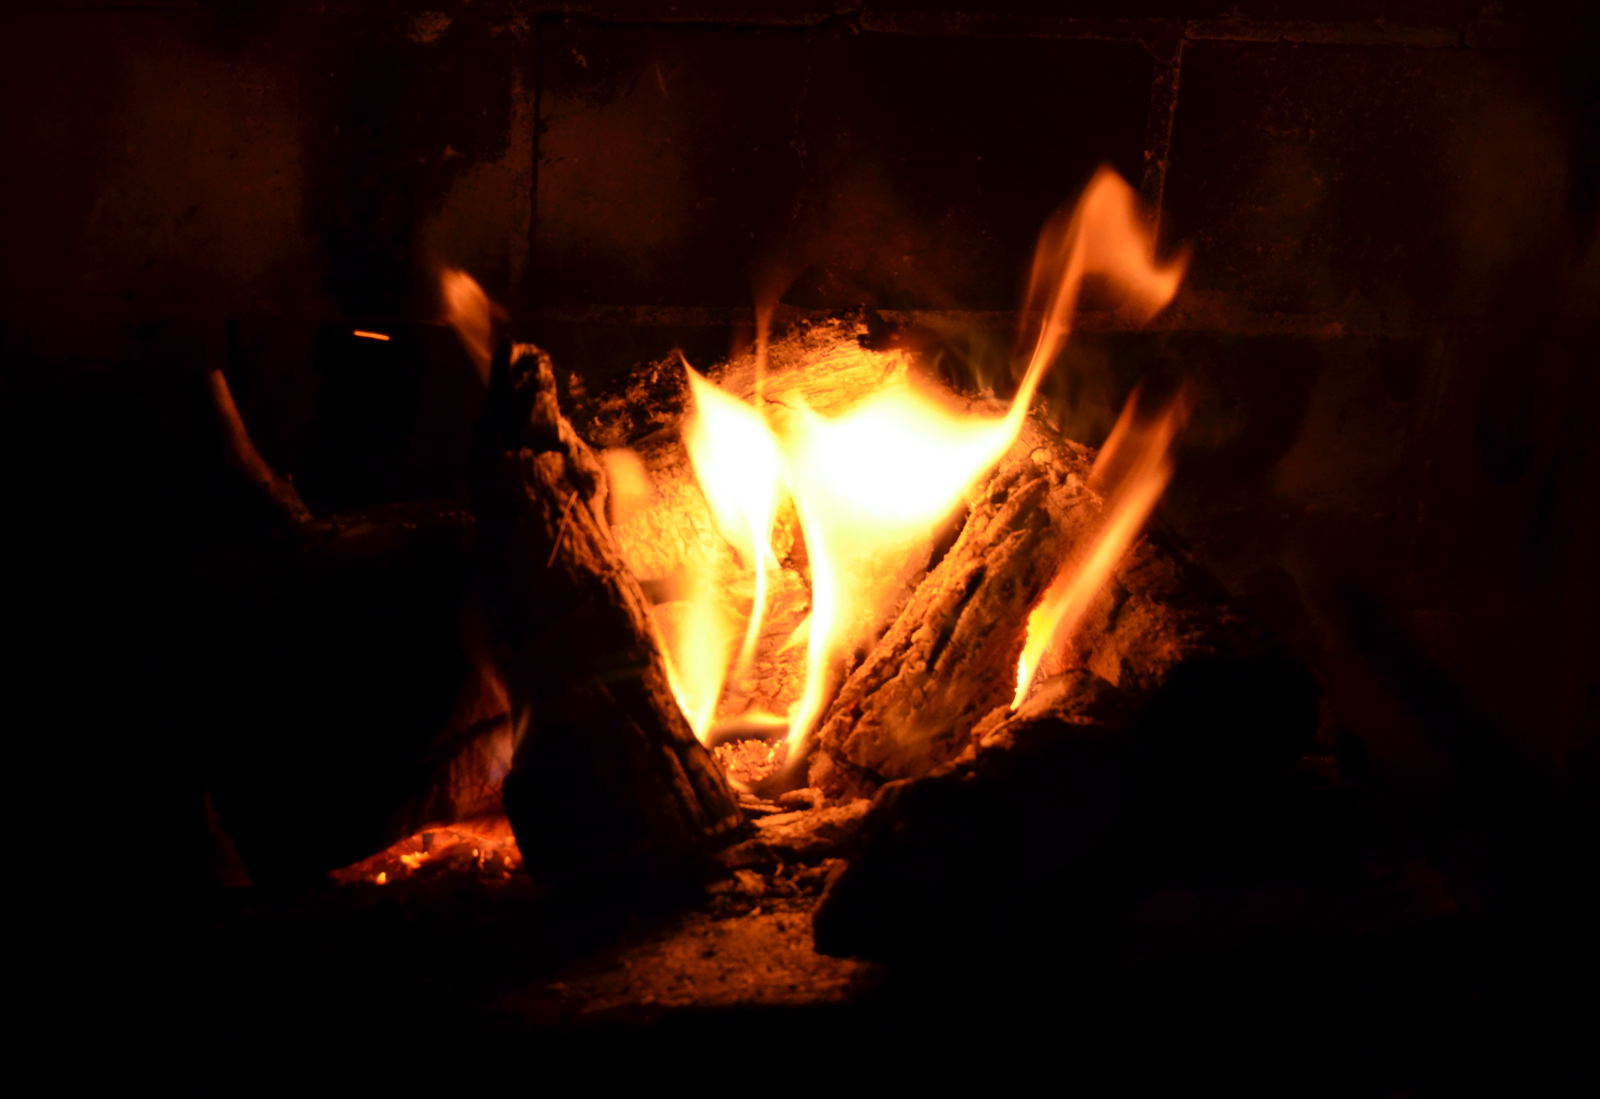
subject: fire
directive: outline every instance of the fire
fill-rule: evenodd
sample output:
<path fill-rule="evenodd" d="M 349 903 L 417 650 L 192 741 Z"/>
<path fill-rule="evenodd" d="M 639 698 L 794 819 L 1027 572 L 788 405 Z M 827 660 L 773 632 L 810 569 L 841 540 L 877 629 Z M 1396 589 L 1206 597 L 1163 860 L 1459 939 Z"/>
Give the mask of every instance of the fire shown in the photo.
<path fill-rule="evenodd" d="M 1183 417 L 1181 400 L 1174 400 L 1141 429 L 1133 426 L 1137 392 L 1128 401 L 1091 474 L 1091 487 L 1104 491 L 1105 504 L 1102 519 L 1085 547 L 1061 568 L 1038 605 L 1029 614 L 1024 649 L 1019 661 L 1013 709 L 1024 702 L 1047 654 L 1063 649 L 1092 601 L 1142 527 L 1173 474 L 1169 448 Z"/>
<path fill-rule="evenodd" d="M 487 382 L 492 350 L 492 320 L 494 309 L 489 297 L 473 277 L 462 269 L 446 268 L 440 274 L 440 285 L 445 320 L 455 331 L 481 380 Z"/>
<path fill-rule="evenodd" d="M 674 613 L 664 613 L 665 608 L 658 608 L 655 618 L 669 682 L 680 707 L 697 738 L 703 743 L 710 741 L 717 708 L 726 679 L 736 629 L 721 605 L 721 591 L 712 572 L 699 568 L 693 571 L 687 596 Z"/>
<path fill-rule="evenodd" d="M 738 655 L 738 665 L 747 665 L 753 656 L 765 605 L 770 570 L 778 566 L 770 548 L 770 535 L 779 505 L 783 458 L 770 432 L 757 411 L 722 392 L 684 362 L 693 395 L 694 410 L 685 427 L 685 445 L 720 532 L 755 574 L 753 607 Z"/>
<path fill-rule="evenodd" d="M 1026 311 L 1041 313 L 1039 332 L 1013 415 L 1026 414 L 1021 402 L 1032 397 L 1044 370 L 1064 346 L 1085 276 L 1098 275 L 1125 292 L 1121 311 L 1142 324 L 1166 306 L 1176 293 L 1188 261 L 1184 255 L 1162 264 L 1155 259 L 1154 238 L 1142 221 L 1136 193 L 1108 169 L 1100 169 L 1071 215 L 1057 215 L 1042 232 L 1031 272 Z M 1177 399 L 1136 434 L 1132 428 L 1137 392 L 1130 397 L 1095 466 L 1090 485 L 1106 493 L 1105 514 L 1089 545 L 1064 564 L 1038 606 L 1030 613 L 1013 706 L 1022 704 L 1047 651 L 1063 646 L 1091 601 L 1142 527 L 1171 478 L 1170 447 L 1183 415 Z"/>
<path fill-rule="evenodd" d="M 791 758 L 798 757 L 835 687 L 837 659 L 847 647 L 886 619 L 899 588 L 905 563 L 1011 443 L 1015 432 L 1006 418 L 965 418 L 908 380 L 877 393 L 835 418 L 822 417 L 801 404 L 787 419 L 783 440 L 789 486 L 810 553 L 812 600 L 805 689 L 792 717 L 787 741 Z"/>
<path fill-rule="evenodd" d="M 1065 345 L 1085 278 L 1095 275 L 1125 293 L 1118 310 L 1136 323 L 1145 323 L 1169 303 L 1178 290 L 1188 259 L 1183 254 L 1163 264 L 1155 258 L 1155 240 L 1141 214 L 1137 194 L 1109 168 L 1101 168 L 1092 179 L 1075 208 L 1058 212 L 1044 227 L 1035 253 L 1023 316 L 1041 318 L 1025 376 L 1011 411 L 1019 428 L 1045 371 Z"/>
<path fill-rule="evenodd" d="M 718 582 L 706 571 L 693 578 L 688 607 L 663 634 L 675 690 L 696 733 L 706 740 L 729 669 L 748 665 L 759 634 L 774 559 L 770 536 L 783 499 L 792 501 L 809 559 L 811 599 L 804 689 L 787 716 L 788 759 L 798 761 L 834 690 L 847 648 L 887 620 L 902 585 L 936 526 L 954 510 L 1017 439 L 1044 373 L 1065 345 L 1084 281 L 1093 275 L 1122 293 L 1121 310 L 1142 323 L 1170 302 L 1184 273 L 1184 257 L 1159 263 L 1134 191 L 1107 168 L 1094 177 L 1076 207 L 1047 223 L 1035 256 L 1024 314 L 1038 320 L 1022 382 L 1004 416 L 974 416 L 904 376 L 832 416 L 817 413 L 800 400 L 768 401 L 758 367 L 755 406 L 726 393 L 687 366 L 693 406 L 684 441 L 719 532 L 755 576 L 755 593 L 736 656 L 731 654 L 738 623 L 729 623 Z M 1104 453 L 1106 509 L 1096 535 L 1063 568 L 1030 619 L 1016 690 L 1021 702 L 1048 648 L 1061 643 L 1138 532 L 1170 477 L 1168 451 L 1179 420 L 1175 407 L 1156 417 L 1153 426 L 1135 433 L 1127 417 Z"/>
<path fill-rule="evenodd" d="M 800 401 L 757 409 L 715 386 L 685 364 L 694 405 L 684 431 L 686 448 L 720 535 L 754 574 L 754 594 L 733 667 L 735 674 L 753 658 L 767 599 L 769 572 L 778 568 L 770 537 L 782 502 L 791 501 L 803 533 L 810 563 L 811 609 L 807 631 L 807 678 L 802 695 L 787 718 L 747 713 L 718 725 L 714 721 L 737 626 L 726 619 L 724 588 L 708 568 L 696 570 L 687 599 L 671 614 L 658 616 L 674 689 L 690 724 L 703 741 L 718 730 L 753 732 L 784 731 L 793 756 L 815 725 L 831 691 L 834 666 L 846 645 L 880 625 L 892 607 L 909 556 L 1010 444 L 1012 433 L 1004 417 L 969 417 L 906 377 L 890 384 L 836 417 L 822 416 Z"/>
<path fill-rule="evenodd" d="M 722 535 L 756 571 L 755 598 L 737 663 L 745 665 L 753 654 L 767 589 L 764 574 L 775 565 L 769 538 L 779 505 L 786 496 L 797 514 L 810 564 L 811 606 L 808 630 L 805 687 L 786 720 L 789 758 L 798 758 L 835 688 L 840 659 L 851 644 L 886 621 L 919 548 L 1011 444 L 1018 428 L 1009 417 L 973 417 L 908 378 L 896 380 L 835 417 L 818 414 L 801 401 L 761 412 L 689 371 L 694 409 L 684 436 L 699 482 Z M 727 667 L 717 659 L 729 646 L 729 629 L 720 614 L 720 593 L 714 584 L 698 587 L 667 642 L 675 689 L 693 728 L 706 740 Z"/>
<path fill-rule="evenodd" d="M 395 843 L 385 850 L 331 873 L 333 880 L 345 884 L 370 882 L 379 885 L 399 883 L 420 875 L 448 871 L 472 870 L 489 878 L 506 879 L 521 866 L 521 856 L 508 821 L 504 817 L 494 816 L 429 827 Z"/>

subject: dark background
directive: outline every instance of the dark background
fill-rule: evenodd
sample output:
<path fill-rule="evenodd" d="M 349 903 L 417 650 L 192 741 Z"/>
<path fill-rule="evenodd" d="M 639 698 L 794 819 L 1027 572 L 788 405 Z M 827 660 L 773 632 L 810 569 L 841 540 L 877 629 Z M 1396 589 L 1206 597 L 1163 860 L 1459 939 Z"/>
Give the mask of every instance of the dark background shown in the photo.
<path fill-rule="evenodd" d="M 702 364 L 747 339 L 752 299 L 782 292 L 780 320 L 869 305 L 981 378 L 1002 378 L 1033 238 L 1045 217 L 1108 161 L 1158 209 L 1162 240 L 1195 256 L 1179 299 L 1144 333 L 1091 315 L 1051 385 L 1070 434 L 1097 443 L 1134 380 L 1149 372 L 1188 379 L 1199 399 L 1162 517 L 1316 668 L 1339 725 L 1363 746 L 1380 784 L 1502 950 L 1492 956 L 1528 996 L 1565 966 L 1573 891 L 1591 872 L 1596 767 L 1597 347 L 1600 181 L 1596 70 L 1575 4 L 1524 10 L 1463 0 L 1136 3 L 950 2 L 585 4 L 292 2 L 28 4 L 4 17 L 3 375 L 18 668 L 7 724 L 27 791 L 119 911 L 184 911 L 204 884 L 196 737 L 229 738 L 242 718 L 212 690 L 197 721 L 194 679 L 206 677 L 195 551 L 254 521 L 220 466 L 200 377 L 224 365 L 263 453 L 327 509 L 448 490 L 449 478 L 339 479 L 343 380 L 364 368 L 335 336 L 356 324 L 401 332 L 412 375 L 467 369 L 432 332 L 438 264 L 463 265 L 506 307 L 514 327 L 592 385 L 681 344 Z M 371 634 L 440 629 L 440 616 L 395 621 L 347 622 L 341 651 L 385 652 Z M 418 407 L 374 399 L 364 431 L 402 442 L 416 431 Z M 361 696 L 385 683 L 370 652 L 361 675 L 321 689 Z M 321 629 L 314 607 L 273 642 Z M 427 415 L 470 419 L 466 397 Z"/>

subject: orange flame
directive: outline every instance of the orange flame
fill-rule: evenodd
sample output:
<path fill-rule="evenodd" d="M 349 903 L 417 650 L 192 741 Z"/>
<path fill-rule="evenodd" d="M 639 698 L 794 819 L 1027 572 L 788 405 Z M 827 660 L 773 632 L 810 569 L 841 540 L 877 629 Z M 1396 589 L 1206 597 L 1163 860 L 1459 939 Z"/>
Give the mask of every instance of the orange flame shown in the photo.
<path fill-rule="evenodd" d="M 639 455 L 631 449 L 618 447 L 605 449 L 598 455 L 607 473 L 607 501 L 608 519 L 613 527 L 626 523 L 648 506 L 651 498 L 651 489 L 647 472 Z"/>
<path fill-rule="evenodd" d="M 664 657 L 669 684 L 693 732 L 702 743 L 707 743 L 713 730 L 717 707 L 727 676 L 736 630 L 721 605 L 721 591 L 712 572 L 697 569 L 692 575 L 684 602 L 656 608 L 655 620 Z"/>
<path fill-rule="evenodd" d="M 1133 189 L 1106 168 L 1092 179 L 1075 210 L 1055 216 L 1044 229 L 1034 263 L 1026 309 L 1040 323 L 1023 379 L 1004 417 L 974 417 L 905 379 L 829 418 L 797 401 L 787 408 L 764 400 L 767 311 L 759 311 L 755 407 L 722 391 L 685 365 L 694 401 L 684 439 L 719 532 L 756 575 L 756 595 L 736 662 L 749 663 L 764 612 L 767 570 L 775 565 L 769 541 L 779 505 L 786 494 L 793 502 L 810 560 L 811 604 L 804 689 L 788 716 L 788 759 L 794 765 L 836 688 L 841 654 L 892 612 L 895 596 L 931 533 L 1016 440 L 1043 375 L 1066 341 L 1084 278 L 1097 275 L 1126 294 L 1121 309 L 1143 322 L 1171 301 L 1183 274 L 1184 258 L 1159 264 Z M 1145 519 L 1169 477 L 1165 454 L 1177 421 L 1174 415 L 1163 429 L 1147 433 L 1153 449 L 1140 453 L 1112 493 L 1106 521 L 1091 547 L 1058 577 L 1031 622 L 1020 699 L 1044 649 L 1067 621 L 1075 621 Z M 700 575 L 688 606 L 665 638 L 673 687 L 697 734 L 706 738 L 726 676 L 731 635 L 712 577 Z"/>
<path fill-rule="evenodd" d="M 445 267 L 440 276 L 440 284 L 445 320 L 455 331 L 482 381 L 487 383 L 492 351 L 492 303 L 482 288 L 472 276 L 463 270 Z"/>
<path fill-rule="evenodd" d="M 1046 370 L 1065 345 L 1084 279 L 1096 275 L 1127 294 L 1118 310 L 1142 325 L 1168 304 L 1177 291 L 1188 261 L 1184 253 L 1162 264 L 1155 259 L 1155 239 L 1143 217 L 1136 192 L 1110 168 L 1098 169 L 1074 209 L 1063 208 L 1046 223 L 1035 251 L 1024 308 L 1024 318 L 1040 317 L 1040 325 L 1026 372 L 1011 411 L 1019 426 Z"/>
<path fill-rule="evenodd" d="M 770 536 L 780 500 L 783 461 L 769 428 L 756 410 L 721 391 L 684 362 L 693 395 L 693 411 L 685 426 L 684 439 L 692 463 L 721 534 L 755 572 L 754 604 L 737 659 L 741 668 L 752 660 L 766 602 L 769 570 L 778 566 L 770 548 Z"/>
<path fill-rule="evenodd" d="M 1133 413 L 1138 392 L 1130 397 L 1090 476 L 1091 487 L 1105 488 L 1106 500 L 1102 521 L 1086 546 L 1063 566 L 1029 616 L 1023 653 L 1020 658 L 1013 709 L 1024 702 L 1047 653 L 1063 649 L 1123 554 L 1140 531 L 1171 478 L 1170 447 L 1184 414 L 1181 399 L 1168 404 L 1143 429 L 1135 429 Z"/>
<path fill-rule="evenodd" d="M 852 640 L 870 631 L 890 610 L 906 560 L 1009 446 L 1016 432 L 1009 419 L 962 416 L 908 381 L 880 391 L 836 418 L 826 418 L 801 405 L 786 425 L 784 444 L 788 480 L 811 560 L 812 606 L 805 687 L 791 719 L 788 741 L 790 759 L 798 758 L 836 686 L 836 659 Z"/>

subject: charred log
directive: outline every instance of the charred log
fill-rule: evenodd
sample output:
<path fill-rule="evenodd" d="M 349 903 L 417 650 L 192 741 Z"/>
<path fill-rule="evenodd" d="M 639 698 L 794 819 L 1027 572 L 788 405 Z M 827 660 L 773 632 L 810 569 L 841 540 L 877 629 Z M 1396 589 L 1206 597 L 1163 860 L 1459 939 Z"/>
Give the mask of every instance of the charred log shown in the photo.
<path fill-rule="evenodd" d="M 929 775 L 887 783 L 875 796 L 847 865 L 833 878 L 814 916 L 815 944 L 824 953 L 891 959 L 935 954 L 941 945 L 973 944 L 977 935 L 1019 925 L 1023 909 L 1050 907 L 1042 893 L 1058 886 L 1102 851 L 1132 814 L 1139 798 L 1143 765 L 1139 743 L 1128 733 L 1132 707 L 1122 693 L 1094 676 L 1081 674 L 1007 720 L 998 712 L 982 743 Z"/>
<path fill-rule="evenodd" d="M 981 722 L 969 750 L 927 776 L 885 784 L 864 819 L 849 861 L 833 878 L 813 918 L 817 946 L 826 953 L 940 965 L 992 959 L 1015 946 L 1036 959 L 1143 957 L 1228 939 L 1248 924 L 1274 935 L 1362 934 L 1435 916 L 1449 907 L 1435 876 L 1391 840 L 1360 791 L 1340 783 L 1336 759 L 1319 755 L 1293 727 L 1278 723 L 1271 738 L 1251 712 L 1237 714 L 1248 736 L 1230 731 L 1218 701 L 1209 712 L 1189 712 L 1182 677 L 1169 678 L 1153 701 L 1141 701 L 1082 670 L 1047 682 L 1016 714 L 1000 709 Z M 1296 703 L 1304 710 L 1314 706 L 1314 685 L 1302 677 Z"/>
<path fill-rule="evenodd" d="M 460 630 L 461 610 L 471 586 L 472 519 L 458 504 L 431 502 L 304 521 L 288 528 L 240 536 L 196 549 L 191 571 L 198 614 L 193 645 L 192 717 L 201 777 L 214 798 L 217 816 L 257 882 L 304 879 L 363 857 L 409 834 L 419 820 L 446 820 L 454 810 L 482 812 L 481 798 L 467 798 L 453 757 L 477 754 L 505 730 L 504 710 L 485 697 L 468 712 L 462 701 L 487 693 L 486 672 Z"/>
<path fill-rule="evenodd" d="M 474 486 L 489 632 L 521 735 L 503 788 L 504 803 L 529 869 L 535 876 L 642 875 L 691 859 L 741 824 L 737 801 L 708 752 L 696 741 L 673 698 L 639 581 L 624 563 L 607 523 L 603 467 L 558 409 L 553 369 L 547 355 L 530 345 L 516 345 L 497 353 L 475 458 Z"/>
<path fill-rule="evenodd" d="M 332 515 L 314 515 L 256 448 L 220 369 L 205 379 L 231 496 L 246 503 L 235 511 L 244 522 L 195 544 L 185 572 L 198 612 L 187 630 L 193 642 L 186 662 L 188 712 L 176 719 L 194 732 L 196 780 L 207 791 L 205 824 L 212 853 L 233 852 L 256 882 L 303 881 L 371 854 L 423 826 L 498 811 L 498 760 L 510 732 L 504 701 L 475 641 L 461 627 L 471 585 L 473 517 L 456 501 L 421 501 Z"/>

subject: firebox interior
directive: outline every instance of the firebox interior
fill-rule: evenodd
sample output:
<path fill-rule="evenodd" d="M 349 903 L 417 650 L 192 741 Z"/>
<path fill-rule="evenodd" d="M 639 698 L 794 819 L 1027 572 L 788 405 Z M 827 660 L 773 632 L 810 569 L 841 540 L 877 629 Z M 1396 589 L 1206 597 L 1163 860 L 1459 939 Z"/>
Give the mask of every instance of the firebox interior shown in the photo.
<path fill-rule="evenodd" d="M 331 1036 L 350 1054 L 419 1025 L 443 1039 L 506 1041 L 552 1057 L 624 1044 L 741 1043 L 781 1061 L 806 1044 L 870 1052 L 971 1043 L 1081 1055 L 1199 1049 L 1209 1073 L 1260 1067 L 1240 1033 L 1309 1064 L 1288 1091 L 1449 1093 L 1502 1068 L 1525 1091 L 1559 1070 L 1568 1044 L 1560 1008 L 1595 802 L 1596 318 L 1600 198 L 1594 65 L 1573 4 L 1520 11 L 1469 2 L 1165 4 L 724 4 L 199 2 L 32 5 L 7 17 L 4 386 L 22 669 L 8 717 L 52 901 L 43 983 L 71 1026 L 146 1019 L 220 1053 L 296 1050 Z M 1289 665 L 1233 666 L 1164 692 L 1138 743 L 1115 735 L 1116 695 L 1044 700 L 993 736 L 996 751 L 900 798 L 896 827 L 801 795 L 769 803 L 704 881 L 586 884 L 578 897 L 528 875 L 485 806 L 512 763 L 525 718 L 485 668 L 494 645 L 470 497 L 485 408 L 481 356 L 451 328 L 439 272 L 469 270 L 496 303 L 492 329 L 547 351 L 563 410 L 635 447 L 671 425 L 674 349 L 705 370 L 749 354 L 768 310 L 776 338 L 847 322 L 862 348 L 908 356 L 954 391 L 1002 402 L 1016 389 L 1028 259 L 1041 224 L 1106 164 L 1149 207 L 1163 256 L 1188 249 L 1186 282 L 1147 326 L 1128 322 L 1113 287 L 1091 286 L 1035 407 L 1041 424 L 1076 445 L 1105 444 L 1131 391 L 1189 402 L 1151 538 L 1183 548 L 1229 605 L 1273 637 Z M 210 381 L 219 369 L 259 458 L 299 494 L 301 516 L 251 474 Z M 818 895 L 844 862 L 884 870 L 849 880 L 812 925 Z M 1093 848 L 1034 846 L 1038 834 L 1096 837 Z M 1289 710 L 1307 737 L 1275 738 Z"/>

